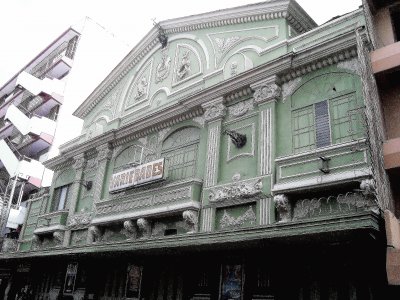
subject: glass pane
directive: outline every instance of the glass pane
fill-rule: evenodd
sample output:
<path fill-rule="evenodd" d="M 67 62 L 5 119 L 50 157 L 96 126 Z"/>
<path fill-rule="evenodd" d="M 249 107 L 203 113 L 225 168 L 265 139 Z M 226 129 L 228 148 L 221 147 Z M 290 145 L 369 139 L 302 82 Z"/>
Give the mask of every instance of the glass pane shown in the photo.
<path fill-rule="evenodd" d="M 68 186 L 64 186 L 59 189 L 61 189 L 59 194 L 59 198 L 57 210 L 62 210 L 64 209 L 67 196 L 68 190 Z"/>
<path fill-rule="evenodd" d="M 315 148 L 315 132 L 314 115 L 314 111 L 313 106 L 309 106 L 304 108 L 296 110 L 292 112 L 292 133 L 293 149 L 295 153 L 306 151 Z"/>

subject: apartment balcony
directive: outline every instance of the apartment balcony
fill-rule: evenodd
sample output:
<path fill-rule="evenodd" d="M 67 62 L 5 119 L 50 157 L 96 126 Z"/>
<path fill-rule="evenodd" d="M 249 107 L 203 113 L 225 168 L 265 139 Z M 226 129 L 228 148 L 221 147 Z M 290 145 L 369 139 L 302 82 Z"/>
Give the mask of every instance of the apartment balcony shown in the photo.
<path fill-rule="evenodd" d="M 371 59 L 372 67 L 374 74 L 378 73 L 396 68 L 400 66 L 400 42 L 394 43 L 371 52 Z"/>
<path fill-rule="evenodd" d="M 55 121 L 49 119 L 44 117 L 32 116 L 30 118 L 24 114 L 21 110 L 13 105 L 10 106 L 4 119 L 9 122 L 20 132 L 21 136 L 17 143 L 17 148 L 20 152 L 30 154 L 29 156 L 38 153 L 51 145 L 53 141 L 56 125 Z M 26 150 L 21 151 L 22 147 Z"/>
<path fill-rule="evenodd" d="M 51 79 L 47 78 L 41 79 L 37 78 L 26 72 L 22 72 L 18 77 L 16 82 L 16 86 L 20 86 L 34 95 L 40 95 L 44 97 L 48 101 L 52 100 L 58 102 L 59 104 L 62 103 L 65 83 L 57 79 Z"/>
<path fill-rule="evenodd" d="M 18 77 L 16 83 L 16 89 L 5 99 L 3 104 L 0 107 L 0 117 L 4 116 L 7 112 L 10 105 L 18 106 L 23 102 L 27 102 L 27 108 L 33 113 L 47 116 L 51 109 L 58 105 L 61 105 L 63 101 L 63 95 L 65 83 L 57 79 L 53 79 L 45 78 L 41 80 L 33 76 L 26 72 L 22 72 Z"/>
<path fill-rule="evenodd" d="M 57 211 L 49 213 L 44 214 L 39 216 L 37 222 L 36 229 L 34 230 L 34 234 L 39 235 L 47 234 L 52 233 L 56 231 L 61 231 L 65 229 L 65 227 L 68 215 L 68 210 L 59 210 L 61 211 Z"/>
<path fill-rule="evenodd" d="M 46 73 L 49 77 L 56 78 L 61 78 L 68 74 L 72 66 L 73 62 L 72 58 L 67 57 L 65 52 L 61 53 L 54 58 L 48 68 L 46 72 Z"/>
<path fill-rule="evenodd" d="M 387 140 L 383 145 L 384 165 L 386 170 L 392 169 L 400 167 L 400 137 L 396 138 L 395 138 Z"/>
<path fill-rule="evenodd" d="M 0 167 L 5 167 L 8 173 L 11 178 L 16 177 L 20 178 L 37 187 L 41 186 L 42 177 L 44 172 L 44 168 L 43 164 L 38 161 L 28 158 L 20 154 L 10 142 L 3 139 L 0 142 Z"/>

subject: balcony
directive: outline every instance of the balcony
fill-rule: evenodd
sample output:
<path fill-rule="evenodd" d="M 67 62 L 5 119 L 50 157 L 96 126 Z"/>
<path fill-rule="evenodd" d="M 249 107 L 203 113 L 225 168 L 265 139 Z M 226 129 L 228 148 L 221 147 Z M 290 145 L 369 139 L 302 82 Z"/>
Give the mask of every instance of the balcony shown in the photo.
<path fill-rule="evenodd" d="M 371 52 L 371 60 L 373 72 L 376 74 L 377 73 L 396 68 L 400 66 L 400 42 L 394 43 Z"/>
<path fill-rule="evenodd" d="M 56 231 L 61 231 L 65 229 L 65 227 L 68 215 L 68 211 L 66 210 L 59 210 L 61 211 L 57 211 L 41 215 L 38 218 L 38 219 L 35 231 L 34 229 L 34 234 L 39 235 L 47 234 L 52 233 Z"/>
<path fill-rule="evenodd" d="M 384 165 L 386 170 L 392 169 L 400 167 L 400 137 L 398 138 L 390 139 L 386 141 L 383 145 Z"/>
<path fill-rule="evenodd" d="M 91 223 L 94 224 L 103 224 L 131 219 L 135 219 L 147 217 L 156 217 L 169 215 L 191 209 L 198 210 L 200 206 L 200 197 L 201 181 L 193 179 L 188 181 L 165 184 L 161 186 L 156 186 L 152 189 L 148 187 L 143 191 L 138 188 L 114 194 L 110 194 L 110 198 L 108 200 L 96 203 L 96 214 Z"/>
<path fill-rule="evenodd" d="M 37 187 L 40 187 L 44 170 L 44 166 L 38 161 L 31 159 L 29 159 L 19 154 L 19 153 L 10 143 L 3 139 L 4 140 L 0 140 L 0 159 L 1 163 L 6 169 L 11 178 L 17 176 L 22 179 L 26 180 L 30 183 Z"/>
<path fill-rule="evenodd" d="M 61 78 L 65 76 L 70 70 L 72 66 L 73 60 L 65 55 L 65 52 L 64 52 L 55 57 L 46 73 L 49 77 L 56 78 Z"/>
<path fill-rule="evenodd" d="M 355 141 L 333 145 L 326 147 L 320 148 L 301 153 L 283 157 L 279 157 L 275 160 L 277 169 L 276 183 L 273 188 L 273 192 L 278 193 L 287 192 L 343 183 L 343 182 L 356 181 L 370 174 L 367 159 L 367 150 L 365 140 L 357 140 Z"/>
<path fill-rule="evenodd" d="M 18 77 L 16 82 L 16 86 L 22 87 L 29 92 L 35 96 L 40 95 L 47 101 L 55 101 L 62 104 L 65 83 L 57 79 L 48 79 L 50 78 L 39 79 L 26 72 L 22 72 Z"/>

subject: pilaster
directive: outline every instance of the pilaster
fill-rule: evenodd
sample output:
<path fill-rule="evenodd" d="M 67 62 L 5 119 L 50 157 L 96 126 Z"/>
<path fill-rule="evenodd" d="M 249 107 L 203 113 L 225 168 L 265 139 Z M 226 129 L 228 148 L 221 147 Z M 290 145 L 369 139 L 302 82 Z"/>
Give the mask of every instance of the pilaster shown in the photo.
<path fill-rule="evenodd" d="M 204 181 L 204 187 L 209 187 L 214 185 L 217 183 L 218 171 L 219 153 L 222 121 L 226 113 L 226 108 L 223 104 L 223 96 L 216 99 L 203 105 L 203 107 L 205 110 L 204 117 L 207 124 L 208 132 L 207 148 L 207 152 L 206 171 Z"/>
<path fill-rule="evenodd" d="M 204 180 L 204 187 L 210 187 L 217 184 L 220 147 L 222 121 L 226 114 L 226 108 L 223 103 L 223 97 L 221 97 L 202 105 L 205 110 L 204 117 L 208 129 L 207 150 L 207 156 Z M 208 232 L 212 231 L 214 208 L 207 208 L 202 210 L 202 225 L 201 230 L 204 232 Z"/>
<path fill-rule="evenodd" d="M 96 174 L 95 181 L 93 184 L 93 189 L 94 187 L 93 194 L 93 203 L 99 202 L 101 198 L 102 194 L 102 190 L 104 183 L 104 178 L 106 171 L 107 165 L 110 160 L 112 156 L 112 151 L 109 144 L 104 144 L 106 145 L 99 146 L 97 149 L 98 152 L 97 157 L 97 170 Z"/>
<path fill-rule="evenodd" d="M 259 149 L 260 167 L 258 171 L 260 176 L 271 174 L 272 176 L 272 164 L 275 153 L 275 116 L 276 104 L 281 95 L 281 89 L 277 82 L 278 78 L 274 75 L 266 79 L 251 85 L 251 87 L 254 91 L 254 103 L 259 107 Z"/>
<path fill-rule="evenodd" d="M 74 215 L 76 206 L 78 199 L 81 186 L 81 182 L 83 174 L 83 170 L 85 165 L 85 158 L 83 153 L 74 157 L 74 163 L 73 167 L 75 170 L 75 178 L 73 183 L 72 184 L 68 199 L 69 198 L 70 199 L 69 204 L 68 210 L 69 210 L 68 218 L 72 217 Z M 66 230 L 65 232 L 63 244 L 65 247 L 69 245 L 71 234 L 71 230 Z"/>

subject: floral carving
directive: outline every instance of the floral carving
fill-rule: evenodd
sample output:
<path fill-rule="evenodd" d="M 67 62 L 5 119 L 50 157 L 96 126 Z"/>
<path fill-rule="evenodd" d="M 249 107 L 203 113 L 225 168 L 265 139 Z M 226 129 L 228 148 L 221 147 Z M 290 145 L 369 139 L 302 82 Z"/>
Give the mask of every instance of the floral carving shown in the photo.
<path fill-rule="evenodd" d="M 83 227 L 89 224 L 90 224 L 92 217 L 91 213 L 88 213 L 84 214 L 76 214 L 69 218 L 67 225 L 69 229 L 75 229 L 79 227 Z"/>
<path fill-rule="evenodd" d="M 229 112 L 229 114 L 235 117 L 239 117 L 245 115 L 249 110 L 253 110 L 253 100 L 249 100 L 247 101 L 242 101 L 236 104 L 231 106 L 228 108 Z"/>
<path fill-rule="evenodd" d="M 193 210 L 185 210 L 182 215 L 184 220 L 189 227 L 190 227 L 190 231 L 187 233 L 193 233 L 198 231 L 198 212 Z"/>
<path fill-rule="evenodd" d="M 274 200 L 275 206 L 278 212 L 280 218 L 280 222 L 286 222 L 290 221 L 290 204 L 288 199 L 286 195 L 283 194 L 279 194 L 274 196 Z"/>
<path fill-rule="evenodd" d="M 215 38 L 215 42 L 216 42 L 218 48 L 218 52 L 223 53 L 226 51 L 238 41 L 240 40 L 240 37 L 238 36 L 231 36 L 233 37 L 223 38 Z"/>
<path fill-rule="evenodd" d="M 181 80 L 185 78 L 190 72 L 190 60 L 189 58 L 190 52 L 187 50 L 183 52 L 182 58 L 177 70 L 176 69 L 176 73 L 178 80 Z"/>
<path fill-rule="evenodd" d="M 281 87 L 280 87 L 276 84 L 267 84 L 269 85 L 264 85 L 256 89 L 253 96 L 255 100 L 256 103 L 261 103 L 266 101 L 275 100 L 280 97 L 281 93 Z"/>
<path fill-rule="evenodd" d="M 171 58 L 167 55 L 167 49 L 163 49 L 161 53 L 162 53 L 161 62 L 157 65 L 156 72 L 156 77 L 155 82 L 157 83 L 161 82 L 168 77 L 170 69 L 171 62 Z"/>
<path fill-rule="evenodd" d="M 204 116 L 205 120 L 208 122 L 224 117 L 226 112 L 226 107 L 222 104 L 216 104 L 206 109 Z"/>
<path fill-rule="evenodd" d="M 97 160 L 98 162 L 107 159 L 111 159 L 112 155 L 112 151 L 109 147 L 108 145 L 102 145 L 104 146 L 100 146 L 97 150 L 98 150 Z"/>
<path fill-rule="evenodd" d="M 79 155 L 74 158 L 75 161 L 73 167 L 75 170 L 78 169 L 80 169 L 84 167 L 84 164 L 85 160 L 83 155 Z"/>
<path fill-rule="evenodd" d="M 259 180 L 248 182 L 236 182 L 233 184 L 219 188 L 217 188 L 210 190 L 209 199 L 210 202 L 219 202 L 228 200 L 232 200 L 242 198 L 248 198 L 256 196 L 262 192 L 262 179 L 257 179 Z"/>
<path fill-rule="evenodd" d="M 222 229 L 232 227 L 239 227 L 243 226 L 246 222 L 251 222 L 249 223 L 253 225 L 256 221 L 256 216 L 252 206 L 249 206 L 248 210 L 242 215 L 236 218 L 231 216 L 225 209 L 222 217 L 220 221 L 220 226 Z"/>

